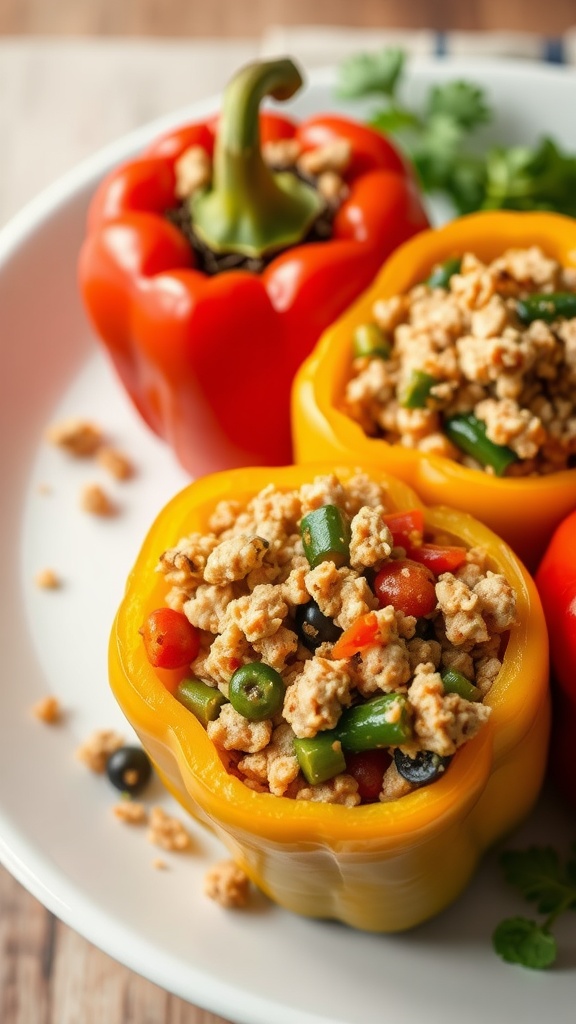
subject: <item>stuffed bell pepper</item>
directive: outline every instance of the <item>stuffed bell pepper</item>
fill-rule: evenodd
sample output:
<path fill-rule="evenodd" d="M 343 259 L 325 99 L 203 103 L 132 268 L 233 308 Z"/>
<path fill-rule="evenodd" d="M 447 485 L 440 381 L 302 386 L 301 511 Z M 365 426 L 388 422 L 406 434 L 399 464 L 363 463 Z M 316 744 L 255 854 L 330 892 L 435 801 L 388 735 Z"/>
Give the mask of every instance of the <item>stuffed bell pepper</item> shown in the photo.
<path fill-rule="evenodd" d="M 414 486 L 425 501 L 458 506 L 484 521 L 511 545 L 530 568 L 535 568 L 554 527 L 576 503 L 576 221 L 555 214 L 494 212 L 467 216 L 409 241 L 389 259 L 371 288 L 326 333 L 297 376 L 293 397 L 293 426 L 297 462 L 328 458 L 381 466 Z"/>
<path fill-rule="evenodd" d="M 553 741 L 551 748 L 551 765 L 554 782 L 574 809 L 576 809 L 576 509 L 557 528 L 536 573 L 536 582 L 542 602 L 550 636 L 550 655 L 554 685 L 553 690 L 555 713 L 554 718 Z"/>
<path fill-rule="evenodd" d="M 122 383 L 147 424 L 171 445 L 181 463 L 193 474 L 245 464 L 290 463 L 289 392 L 294 373 L 325 328 L 366 288 L 383 260 L 394 248 L 428 224 L 411 174 L 396 151 L 380 133 L 339 116 L 315 116 L 298 124 L 273 112 L 259 113 L 259 102 L 266 96 L 288 100 L 303 83 L 293 62 L 281 59 L 248 65 L 235 76 L 225 92 L 220 117 L 187 126 L 159 139 L 141 156 L 116 169 L 104 180 L 92 201 L 79 266 L 80 289 L 90 320 L 111 356 Z"/>
<path fill-rule="evenodd" d="M 253 881 L 277 903 L 299 914 L 339 920 L 360 929 L 390 932 L 407 929 L 441 911 L 463 891 L 485 849 L 525 817 L 536 799 L 544 773 L 549 727 L 546 630 L 534 583 L 509 548 L 484 526 L 459 511 L 424 508 L 410 487 L 378 471 L 324 466 L 238 469 L 205 477 L 178 494 L 155 521 L 136 562 L 110 638 L 110 672 L 113 691 L 167 786 L 188 811 L 215 831 Z"/>

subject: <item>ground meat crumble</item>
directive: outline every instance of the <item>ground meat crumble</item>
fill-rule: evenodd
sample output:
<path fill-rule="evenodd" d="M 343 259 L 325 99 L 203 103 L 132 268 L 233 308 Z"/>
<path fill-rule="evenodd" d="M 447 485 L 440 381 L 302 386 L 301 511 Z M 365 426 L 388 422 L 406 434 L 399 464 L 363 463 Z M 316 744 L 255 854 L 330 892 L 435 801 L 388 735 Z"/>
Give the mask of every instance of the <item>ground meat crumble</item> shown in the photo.
<path fill-rule="evenodd" d="M 533 295 L 576 291 L 575 268 L 564 268 L 535 245 L 526 249 L 510 249 L 487 264 L 470 253 L 464 253 L 457 271 L 440 287 L 420 282 L 406 294 L 378 300 L 373 307 L 374 325 L 381 329 L 390 347 L 389 358 L 374 358 L 367 354 L 355 354 L 342 401 L 343 410 L 370 436 L 458 461 L 472 468 L 493 472 L 491 465 L 481 465 L 471 453 L 466 454 L 443 430 L 448 419 L 456 414 L 473 415 L 484 427 L 488 440 L 513 452 L 505 476 L 528 476 L 555 472 L 576 466 L 576 320 L 559 316 L 550 323 L 538 318 L 527 323 L 520 315 L 519 301 Z M 429 375 L 430 390 L 412 407 L 406 407 L 406 388 L 414 371 Z"/>
<path fill-rule="evenodd" d="M 410 723 L 410 739 L 401 749 L 411 757 L 430 753 L 448 759 L 483 727 L 491 711 L 482 701 L 499 673 L 508 632 L 516 620 L 515 592 L 480 548 L 462 549 L 463 562 L 453 571 L 433 575 L 431 612 L 420 618 L 378 600 L 374 588 L 375 573 L 407 553 L 394 539 L 385 517 L 394 510 L 385 487 L 359 473 L 343 482 L 334 475 L 319 477 L 297 490 L 283 492 L 270 485 L 245 504 L 221 501 L 210 518 L 205 534 L 193 533 L 159 556 L 157 571 L 165 577 L 169 604 L 180 610 L 202 631 L 200 651 L 190 668 L 192 677 L 219 690 L 226 699 L 206 728 L 225 765 L 254 790 L 288 798 L 354 805 L 365 800 L 354 775 L 346 766 L 329 779 L 313 783 L 303 771 L 295 745 L 335 728 L 345 710 L 384 694 L 390 699 L 390 722 L 406 713 Z M 237 668 L 262 662 L 278 672 L 285 690 L 278 711 L 263 720 L 250 720 L 230 703 L 230 679 Z M 298 528 L 303 515 L 335 504 L 349 523 L 348 565 L 337 565 L 329 556 L 312 569 L 304 552 Z M 372 618 L 376 639 L 344 657 L 333 651 L 335 638 L 364 617 Z M 392 747 L 380 794 L 381 801 L 401 798 L 414 787 L 395 770 Z M 442 675 L 447 669 L 460 674 L 476 688 L 474 699 L 446 691 Z M 301 617 L 314 605 L 333 631 L 329 640 L 320 635 Z"/>

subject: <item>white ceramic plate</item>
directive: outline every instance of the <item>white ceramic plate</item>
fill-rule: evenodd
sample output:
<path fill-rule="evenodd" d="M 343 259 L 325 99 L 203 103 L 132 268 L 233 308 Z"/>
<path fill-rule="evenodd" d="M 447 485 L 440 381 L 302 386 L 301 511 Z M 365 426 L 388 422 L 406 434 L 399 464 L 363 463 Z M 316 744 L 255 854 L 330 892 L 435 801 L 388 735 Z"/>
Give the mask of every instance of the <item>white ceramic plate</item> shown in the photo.
<path fill-rule="evenodd" d="M 91 160 L 35 201 L 3 231 L 0 241 L 0 306 L 2 317 L 0 428 L 2 440 L 1 572 L 0 858 L 12 873 L 59 917 L 121 962 L 178 995 L 242 1024 L 375 1024 L 385 1019 L 406 1024 L 505 1021 L 512 1014 L 526 1024 L 550 1017 L 558 1024 L 572 1020 L 576 975 L 576 938 L 567 921 L 557 928 L 561 951 L 558 967 L 544 975 L 505 965 L 491 951 L 490 934 L 501 917 L 527 910 L 502 881 L 495 854 L 489 856 L 465 896 L 439 919 L 398 938 L 354 933 L 339 925 L 298 919 L 257 898 L 248 912 L 226 913 L 201 895 L 205 868 L 224 853 L 215 840 L 191 823 L 195 848 L 187 855 L 167 855 L 170 871 L 153 870 L 154 851 L 139 830 L 121 826 L 110 813 L 115 797 L 106 781 L 87 772 L 74 758 L 75 747 L 95 728 L 114 727 L 127 731 L 107 687 L 106 652 L 108 631 L 128 571 L 152 517 L 186 479 L 169 454 L 138 421 L 87 329 L 76 291 L 75 266 L 88 200 L 103 172 L 172 124 L 201 116 L 217 107 L 215 100 L 139 131 Z M 415 95 L 432 83 L 460 73 L 484 85 L 498 109 L 497 136 L 508 141 L 530 142 L 546 131 L 576 152 L 576 75 L 562 70 L 522 64 L 475 63 L 415 62 L 410 87 Z M 94 417 L 137 464 L 139 474 L 130 482 L 110 484 L 91 464 L 69 459 L 43 442 L 45 425 L 67 414 Z M 569 816 L 549 797 L 513 842 L 555 842 L 565 851 L 571 838 Z M 79 512 L 77 496 L 84 481 L 104 482 L 119 504 L 119 515 L 107 521 Z M 297 116 L 335 107 L 331 74 L 319 75 L 292 107 Z M 68 714 L 58 728 L 44 727 L 30 715 L 30 706 L 47 692 L 57 694 Z M 62 575 L 64 586 L 56 592 L 39 591 L 32 582 L 37 571 L 49 565 Z M 178 810 L 158 789 L 150 798 Z"/>

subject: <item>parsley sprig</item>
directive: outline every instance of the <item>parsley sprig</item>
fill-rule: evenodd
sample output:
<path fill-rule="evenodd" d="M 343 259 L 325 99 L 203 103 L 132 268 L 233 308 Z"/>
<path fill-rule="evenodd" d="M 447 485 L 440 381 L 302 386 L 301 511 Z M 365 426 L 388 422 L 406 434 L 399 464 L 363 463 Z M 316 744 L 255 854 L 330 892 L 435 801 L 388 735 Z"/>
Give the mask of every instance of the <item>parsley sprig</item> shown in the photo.
<path fill-rule="evenodd" d="M 517 146 L 490 146 L 484 151 L 479 151 L 474 136 L 478 128 L 491 122 L 494 116 L 482 88 L 470 82 L 457 80 L 434 86 L 428 92 L 420 109 L 413 109 L 402 97 L 406 57 L 402 50 L 391 48 L 379 52 L 352 56 L 340 64 L 337 86 L 338 96 L 348 100 L 369 100 L 373 108 L 367 123 L 384 133 L 393 136 L 415 165 L 424 192 L 442 193 L 450 199 L 459 214 L 481 209 L 552 210 L 576 217 L 576 157 L 563 153 L 553 140 L 543 137 L 533 147 Z"/>
<path fill-rule="evenodd" d="M 558 917 L 568 910 L 576 910 L 576 843 L 565 865 L 561 863 L 557 850 L 549 847 L 532 847 L 524 851 L 505 851 L 500 859 L 506 880 L 518 889 L 527 900 L 535 904 L 539 913 L 547 916 L 541 923 L 524 917 L 507 918 L 498 925 L 493 935 L 493 942 L 496 952 L 507 962 L 520 964 L 531 969 L 544 969 L 553 964 L 557 956 L 557 945 L 551 929 Z"/>

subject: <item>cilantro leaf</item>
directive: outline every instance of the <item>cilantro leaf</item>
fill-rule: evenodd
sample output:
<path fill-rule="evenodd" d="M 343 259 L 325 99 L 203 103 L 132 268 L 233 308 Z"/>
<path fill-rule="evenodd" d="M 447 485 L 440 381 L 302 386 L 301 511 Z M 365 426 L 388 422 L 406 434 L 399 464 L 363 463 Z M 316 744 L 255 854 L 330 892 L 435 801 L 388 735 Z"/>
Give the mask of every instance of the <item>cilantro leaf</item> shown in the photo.
<path fill-rule="evenodd" d="M 391 105 L 386 109 L 380 110 L 371 117 L 368 121 L 369 126 L 385 134 L 393 134 L 402 132 L 408 130 L 417 130 L 421 128 L 421 121 L 419 117 L 411 111 L 405 108 L 395 105 Z"/>
<path fill-rule="evenodd" d="M 427 117 L 434 117 L 440 115 L 449 119 L 462 128 L 469 131 L 481 124 L 488 122 L 491 118 L 491 111 L 485 100 L 484 91 L 479 87 L 466 81 L 457 80 L 441 85 L 435 86 L 431 89 L 427 102 Z"/>
<path fill-rule="evenodd" d="M 462 139 L 462 128 L 447 115 L 439 113 L 428 119 L 426 126 L 415 146 L 411 155 L 421 180 L 424 189 L 428 191 L 447 188 L 456 155 L 461 147 Z"/>
<path fill-rule="evenodd" d="M 537 969 L 548 967 L 556 958 L 556 944 L 550 930 L 556 918 L 567 910 L 576 909 L 576 844 L 565 866 L 561 862 L 557 851 L 550 847 L 531 847 L 523 851 L 505 851 L 500 859 L 506 880 L 519 889 L 526 899 L 536 904 L 539 911 L 547 916 L 542 924 L 520 917 L 507 919 L 500 923 L 493 934 L 493 944 L 496 951 L 504 960 Z"/>
<path fill-rule="evenodd" d="M 468 146 L 468 140 L 475 130 L 491 120 L 493 113 L 482 87 L 464 80 L 455 80 L 431 87 L 419 107 L 407 105 L 400 97 L 406 55 L 399 49 L 389 48 L 379 52 L 359 54 L 345 60 L 340 66 L 337 90 L 340 97 L 351 99 L 373 98 L 380 102 L 368 117 L 368 123 L 375 129 L 393 137 L 414 165 L 423 191 L 441 193 L 450 200 L 459 214 L 481 209 L 550 210 L 576 217 L 576 156 L 562 151 L 551 138 L 540 138 L 534 146 L 492 146 L 479 154 Z"/>
<path fill-rule="evenodd" d="M 448 188 L 458 213 L 465 214 L 480 209 L 485 201 L 486 185 L 486 168 L 485 161 L 480 157 L 463 154 L 453 165 L 449 179 Z"/>
<path fill-rule="evenodd" d="M 487 155 L 486 167 L 487 171 L 486 202 L 492 208 L 503 207 L 521 210 L 538 209 L 548 209 L 574 216 L 576 212 L 576 158 L 563 153 L 551 139 L 543 138 L 534 150 L 527 147 L 494 147 Z"/>
<path fill-rule="evenodd" d="M 401 49 L 388 48 L 375 53 L 365 53 L 352 56 L 348 58 L 340 64 L 337 93 L 340 97 L 350 99 L 358 99 L 371 95 L 378 94 L 393 98 L 404 67 L 405 55 Z"/>
<path fill-rule="evenodd" d="M 554 938 L 547 930 L 531 920 L 520 917 L 505 919 L 498 925 L 493 934 L 493 944 L 496 952 L 508 963 L 516 963 L 531 969 L 545 969 L 554 963 L 557 955 L 557 946 Z"/>
<path fill-rule="evenodd" d="M 553 914 L 561 908 L 576 905 L 576 889 L 562 869 L 557 851 L 549 847 L 542 848 L 532 847 L 524 851 L 506 851 L 502 854 L 501 863 L 506 880 L 518 888 L 526 899 L 535 903 L 540 913 Z"/>

